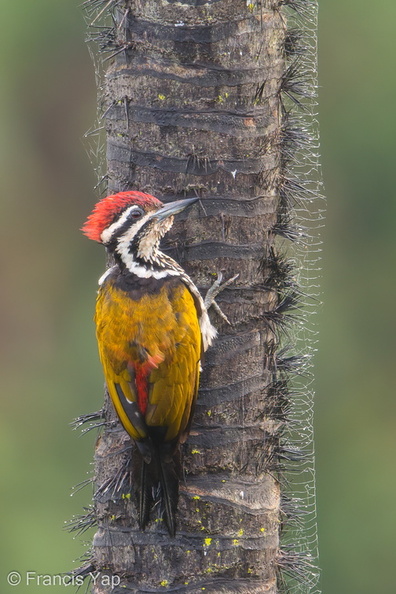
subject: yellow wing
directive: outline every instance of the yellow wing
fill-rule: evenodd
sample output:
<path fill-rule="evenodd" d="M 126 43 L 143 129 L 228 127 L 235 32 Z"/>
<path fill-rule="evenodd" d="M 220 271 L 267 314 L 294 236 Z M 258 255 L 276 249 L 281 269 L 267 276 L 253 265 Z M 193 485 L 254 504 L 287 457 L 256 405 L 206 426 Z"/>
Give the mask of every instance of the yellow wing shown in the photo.
<path fill-rule="evenodd" d="M 184 441 L 187 436 L 192 411 L 198 388 L 201 351 L 201 335 L 196 308 L 190 290 L 178 279 L 160 280 L 155 291 L 126 291 L 118 287 L 111 275 L 99 291 L 95 317 L 100 356 L 110 396 L 122 424 L 131 437 L 138 441 L 156 433 L 161 435 L 161 441 Z"/>

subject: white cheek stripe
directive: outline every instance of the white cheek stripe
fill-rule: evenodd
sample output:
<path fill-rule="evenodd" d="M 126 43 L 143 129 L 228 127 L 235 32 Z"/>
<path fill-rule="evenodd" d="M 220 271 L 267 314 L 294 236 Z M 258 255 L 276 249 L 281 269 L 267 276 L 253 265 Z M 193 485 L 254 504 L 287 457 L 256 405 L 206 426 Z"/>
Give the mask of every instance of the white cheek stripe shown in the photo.
<path fill-rule="evenodd" d="M 131 243 L 133 239 L 142 227 L 147 221 L 150 217 L 151 213 L 147 214 L 138 221 L 137 221 L 127 230 L 125 234 L 120 237 L 117 244 L 116 251 L 127 266 L 132 259 L 129 249 Z"/>
<path fill-rule="evenodd" d="M 118 219 L 111 225 L 102 232 L 101 236 L 101 240 L 104 244 L 108 243 L 115 232 L 124 225 L 132 211 L 139 208 L 137 205 L 132 205 L 124 211 L 120 218 Z M 149 213 L 133 224 L 134 233 L 139 230 L 150 215 Z"/>

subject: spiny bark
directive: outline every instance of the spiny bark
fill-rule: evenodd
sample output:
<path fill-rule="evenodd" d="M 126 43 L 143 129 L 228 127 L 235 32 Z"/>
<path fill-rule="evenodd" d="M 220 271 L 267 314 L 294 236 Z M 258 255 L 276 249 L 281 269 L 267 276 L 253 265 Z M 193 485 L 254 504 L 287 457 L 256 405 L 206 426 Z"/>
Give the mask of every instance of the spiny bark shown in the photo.
<path fill-rule="evenodd" d="M 197 195 L 202 201 L 176 222 L 165 247 L 177 259 L 204 292 L 220 270 L 227 278 L 239 273 L 238 280 L 217 298 L 231 325 L 211 314 L 220 336 L 205 358 L 198 402 L 191 434 L 184 450 L 185 481 L 181 486 L 176 539 L 170 538 L 159 517 L 143 533 L 138 530 L 129 463 L 131 444 L 106 400 L 106 426 L 96 446 L 96 481 L 95 514 L 98 524 L 89 568 L 122 577 L 118 592 L 278 592 L 277 571 L 280 550 L 281 490 L 276 474 L 280 449 L 279 441 L 286 414 L 281 398 L 282 379 L 279 375 L 278 335 L 275 326 L 294 299 L 288 264 L 278 256 L 274 245 L 276 234 L 286 233 L 287 192 L 282 192 L 284 156 L 281 149 L 286 122 L 280 93 L 286 88 L 286 24 L 280 10 L 281 0 L 248 3 L 244 0 L 125 0 L 112 3 L 115 26 L 112 39 L 113 57 L 109 61 L 103 102 L 107 133 L 108 193 L 131 189 L 148 192 L 165 201 Z M 111 592 L 106 583 L 97 579 L 92 590 L 97 594 Z"/>

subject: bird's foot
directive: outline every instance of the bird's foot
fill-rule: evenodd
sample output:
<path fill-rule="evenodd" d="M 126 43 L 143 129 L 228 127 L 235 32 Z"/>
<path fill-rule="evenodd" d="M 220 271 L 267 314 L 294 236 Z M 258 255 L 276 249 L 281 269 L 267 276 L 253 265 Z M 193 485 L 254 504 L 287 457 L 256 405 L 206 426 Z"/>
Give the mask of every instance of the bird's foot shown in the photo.
<path fill-rule="evenodd" d="M 228 318 L 224 313 L 216 302 L 215 299 L 220 292 L 221 292 L 238 278 L 239 274 L 235 275 L 223 283 L 222 282 L 223 278 L 223 274 L 221 272 L 217 272 L 217 278 L 207 292 L 204 301 L 205 306 L 207 310 L 211 307 L 213 307 L 220 317 L 226 321 L 230 326 L 231 324 Z"/>

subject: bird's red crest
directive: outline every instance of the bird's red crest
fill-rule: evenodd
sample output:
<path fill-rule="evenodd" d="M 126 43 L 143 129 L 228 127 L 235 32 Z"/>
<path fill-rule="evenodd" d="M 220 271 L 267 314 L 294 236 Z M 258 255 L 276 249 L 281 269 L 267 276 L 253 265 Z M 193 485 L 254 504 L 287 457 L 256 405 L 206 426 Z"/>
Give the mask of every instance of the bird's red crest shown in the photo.
<path fill-rule="evenodd" d="M 129 206 L 135 204 L 147 210 L 157 209 L 162 205 L 161 201 L 151 195 L 135 191 L 127 191 L 108 196 L 100 200 L 95 206 L 92 212 L 87 219 L 81 230 L 90 239 L 100 242 L 102 233 L 113 221 L 116 215 Z"/>

